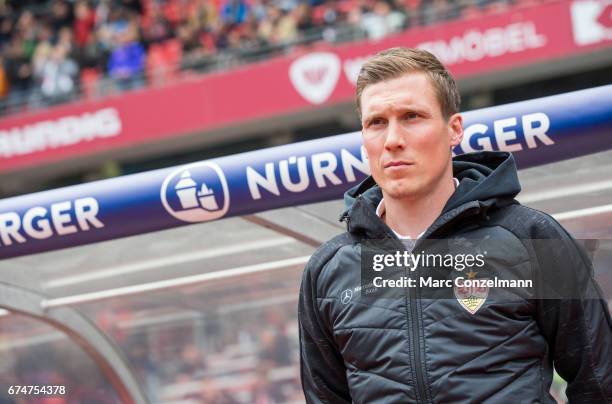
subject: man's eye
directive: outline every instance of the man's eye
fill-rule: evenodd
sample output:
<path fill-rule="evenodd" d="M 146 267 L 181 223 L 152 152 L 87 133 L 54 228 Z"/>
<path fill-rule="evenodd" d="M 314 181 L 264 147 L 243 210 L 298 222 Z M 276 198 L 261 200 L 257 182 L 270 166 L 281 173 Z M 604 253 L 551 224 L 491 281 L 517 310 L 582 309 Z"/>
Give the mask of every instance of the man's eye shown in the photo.
<path fill-rule="evenodd" d="M 380 118 L 375 118 L 370 121 L 370 126 L 377 125 L 379 125 L 384 124 L 384 120 Z"/>
<path fill-rule="evenodd" d="M 414 119 L 418 117 L 418 114 L 415 112 L 409 112 L 404 115 L 404 117 L 407 119 Z"/>

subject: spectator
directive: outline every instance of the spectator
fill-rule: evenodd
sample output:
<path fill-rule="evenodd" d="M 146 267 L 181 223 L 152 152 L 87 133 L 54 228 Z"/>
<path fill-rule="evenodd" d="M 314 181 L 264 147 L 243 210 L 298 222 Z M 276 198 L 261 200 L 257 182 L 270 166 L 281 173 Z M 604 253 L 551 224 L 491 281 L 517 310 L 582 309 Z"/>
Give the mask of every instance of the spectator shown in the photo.
<path fill-rule="evenodd" d="M 79 64 L 83 69 L 87 68 L 94 69 L 98 72 L 104 72 L 108 63 L 110 53 L 109 49 L 105 46 L 103 38 L 104 32 L 102 31 L 94 31 L 89 37 L 85 45 L 79 48 L 76 55 Z"/>
<path fill-rule="evenodd" d="M 39 74 L 41 83 L 40 87 L 44 102 L 49 105 L 67 101 L 72 99 L 76 91 L 79 68 L 75 61 L 69 57 L 69 50 L 64 44 L 59 44 L 51 49 L 48 59 L 41 63 Z"/>
<path fill-rule="evenodd" d="M 403 28 L 406 18 L 404 14 L 397 10 L 392 10 L 390 5 L 385 1 L 378 0 L 374 5 L 372 9 L 363 14 L 361 21 L 361 26 L 366 32 L 369 38 L 375 40 L 380 39 L 394 32 L 398 32 Z"/>
<path fill-rule="evenodd" d="M 271 368 L 289 365 L 291 362 L 291 357 L 290 344 L 287 336 L 283 333 L 278 333 L 268 329 L 266 329 L 260 333 L 260 341 L 259 358 L 262 366 L 269 369 Z"/>
<path fill-rule="evenodd" d="M 9 43 L 13 33 L 13 23 L 10 15 L 2 15 L 0 18 L 0 48 L 4 48 L 7 43 Z"/>
<path fill-rule="evenodd" d="M 180 43 L 183 54 L 185 57 L 190 58 L 201 56 L 202 52 L 202 45 L 198 36 L 197 28 L 192 25 L 184 24 L 179 26 L 177 30 L 177 36 Z"/>
<path fill-rule="evenodd" d="M 145 55 L 143 46 L 137 40 L 137 35 L 135 27 L 130 24 L 122 30 L 118 30 L 116 36 L 118 40 L 118 44 L 111 53 L 108 63 L 108 71 L 110 76 L 121 90 L 127 90 L 139 88 L 144 84 L 143 75 L 145 60 Z"/>
<path fill-rule="evenodd" d="M 62 27 L 59 31 L 56 40 L 56 44 L 65 47 L 69 55 L 72 55 L 75 49 L 74 38 L 73 31 L 68 27 Z"/>
<path fill-rule="evenodd" d="M 307 32 L 312 30 L 315 26 L 312 17 L 312 10 L 308 3 L 304 2 L 298 4 L 294 12 L 294 16 L 297 30 L 300 32 Z"/>
<path fill-rule="evenodd" d="M 258 33 L 259 23 L 253 15 L 250 15 L 246 23 L 242 26 L 241 33 L 241 44 L 244 49 L 248 50 L 251 54 L 256 53 L 260 50 L 265 43 Z"/>
<path fill-rule="evenodd" d="M 322 24 L 329 26 L 336 24 L 341 20 L 340 16 L 336 8 L 337 5 L 335 1 L 331 0 L 326 0 L 321 6 L 317 7 L 320 11 L 320 20 Z"/>
<path fill-rule="evenodd" d="M 108 23 L 110 19 L 111 9 L 111 0 L 100 0 L 97 4 L 94 12 L 95 16 L 95 22 L 97 27 L 104 25 Z"/>
<path fill-rule="evenodd" d="M 251 4 L 250 13 L 255 19 L 258 23 L 265 19 L 267 15 L 268 0 L 255 0 L 250 3 Z"/>
<path fill-rule="evenodd" d="M 112 9 L 110 15 L 108 23 L 106 24 L 107 28 L 110 32 L 112 44 L 121 39 L 117 38 L 124 34 L 127 29 L 130 28 L 131 17 L 132 15 L 127 10 L 122 8 Z M 133 29 L 135 33 L 139 30 L 132 26 L 132 31 Z M 136 22 L 132 20 L 134 24 Z"/>
<path fill-rule="evenodd" d="M 248 13 L 248 6 L 245 0 L 226 0 L 222 8 L 221 14 L 221 18 L 224 23 L 231 25 L 240 24 L 246 21 Z"/>
<path fill-rule="evenodd" d="M 201 27 L 207 28 L 215 21 L 219 18 L 218 11 L 216 6 L 214 0 L 200 0 L 197 2 L 197 6 L 193 13 Z"/>
<path fill-rule="evenodd" d="M 0 99 L 4 99 L 8 94 L 9 90 L 9 83 L 8 76 L 6 71 L 5 62 L 1 55 L 0 57 Z"/>
<path fill-rule="evenodd" d="M 73 28 L 74 32 L 75 42 L 77 46 L 82 47 L 86 45 L 90 40 L 90 39 L 93 34 L 93 30 L 95 23 L 95 14 L 86 0 L 79 0 L 75 5 L 75 20 Z"/>
<path fill-rule="evenodd" d="M 32 57 L 36 43 L 37 26 L 32 13 L 26 10 L 19 18 L 17 21 L 16 27 L 17 34 L 21 37 L 22 41 L 22 46 L 26 56 L 28 57 Z"/>
<path fill-rule="evenodd" d="M 32 64 L 35 71 L 40 68 L 42 62 L 47 59 L 51 52 L 52 44 L 54 35 L 51 26 L 44 23 L 40 28 L 38 32 L 37 43 L 32 56 Z"/>
<path fill-rule="evenodd" d="M 205 370 L 206 370 L 206 362 L 202 353 L 196 345 L 192 344 L 187 344 L 181 352 L 181 362 L 178 369 L 177 381 L 188 381 L 202 378 Z"/>
<path fill-rule="evenodd" d="M 72 27 L 73 25 L 74 17 L 70 5 L 64 0 L 54 0 L 51 7 L 51 16 L 50 20 L 53 30 L 57 33 L 61 28 L 66 27 Z"/>
<path fill-rule="evenodd" d="M 275 32 L 275 42 L 279 44 L 283 44 L 288 43 L 294 41 L 297 37 L 297 22 L 296 13 L 295 9 L 288 11 L 281 9 L 281 16 L 276 27 Z"/>
<path fill-rule="evenodd" d="M 296 39 L 297 35 L 297 28 L 295 16 L 292 14 L 285 12 L 278 7 L 274 6 L 270 6 L 268 9 L 268 13 L 267 18 L 262 21 L 259 28 L 259 36 L 268 43 L 273 45 L 286 43 Z"/>
<path fill-rule="evenodd" d="M 120 4 L 122 8 L 124 8 L 134 14 L 139 15 L 143 13 L 143 6 L 141 2 L 141 0 L 119 0 L 119 4 Z"/>
<path fill-rule="evenodd" d="M 14 36 L 11 41 L 6 52 L 6 72 L 9 79 L 10 86 L 10 90 L 8 98 L 9 106 L 13 106 L 25 104 L 29 97 L 29 90 L 31 89 L 33 81 L 33 71 L 30 59 L 25 53 L 22 39 L 18 36 Z"/>
<path fill-rule="evenodd" d="M 440 21 L 451 19 L 459 15 L 459 6 L 454 1 L 452 4 L 445 0 L 434 0 L 432 1 L 425 1 L 420 3 L 420 14 L 421 18 L 420 23 L 423 25 L 428 25 Z M 470 1 L 473 3 L 476 1 Z"/>
<path fill-rule="evenodd" d="M 218 22 L 212 26 L 212 34 L 215 39 L 215 48 L 218 50 L 224 50 L 229 48 L 229 42 L 228 38 L 233 28 L 231 24 L 225 24 Z"/>
<path fill-rule="evenodd" d="M 150 20 L 143 30 L 144 41 L 148 45 L 162 42 L 172 37 L 171 27 L 168 21 L 164 15 L 158 3 L 152 3 Z"/>

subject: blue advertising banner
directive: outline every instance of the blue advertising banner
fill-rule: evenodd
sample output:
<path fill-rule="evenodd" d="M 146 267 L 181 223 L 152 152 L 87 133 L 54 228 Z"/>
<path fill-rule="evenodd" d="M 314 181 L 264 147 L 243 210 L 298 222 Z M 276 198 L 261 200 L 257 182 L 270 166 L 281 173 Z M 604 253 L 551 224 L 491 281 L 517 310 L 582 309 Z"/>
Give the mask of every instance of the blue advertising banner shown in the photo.
<path fill-rule="evenodd" d="M 347 134 L 260 150 L 179 166 L 0 200 L 0 259 L 74 246 L 165 229 L 183 225 L 254 213 L 272 209 L 329 200 L 341 197 L 344 191 L 367 176 L 369 171 L 359 132 Z M 513 152 L 520 168 L 558 161 L 612 148 L 612 85 L 493 107 L 464 113 L 465 140 L 455 149 L 456 154 L 485 150 L 504 150 Z"/>

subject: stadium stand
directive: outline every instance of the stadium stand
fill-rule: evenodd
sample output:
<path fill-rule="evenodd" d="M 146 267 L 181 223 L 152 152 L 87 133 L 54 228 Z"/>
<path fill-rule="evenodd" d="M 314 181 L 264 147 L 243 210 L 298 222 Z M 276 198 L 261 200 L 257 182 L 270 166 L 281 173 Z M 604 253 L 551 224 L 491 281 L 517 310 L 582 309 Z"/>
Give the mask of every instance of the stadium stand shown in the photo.
<path fill-rule="evenodd" d="M 339 1 L 307 0 L 162 0 L 77 0 L 34 0 L 30 1 L 5 1 L 0 4 L 0 47 L 1 51 L 0 90 L 0 112 L 7 113 L 45 107 L 72 100 L 78 97 L 92 98 L 151 85 L 158 85 L 174 81 L 186 73 L 210 71 L 264 59 L 318 41 L 341 42 L 367 38 L 376 40 L 407 28 L 460 18 L 466 19 L 506 10 L 510 6 L 533 4 L 530 0 L 345 0 Z"/>

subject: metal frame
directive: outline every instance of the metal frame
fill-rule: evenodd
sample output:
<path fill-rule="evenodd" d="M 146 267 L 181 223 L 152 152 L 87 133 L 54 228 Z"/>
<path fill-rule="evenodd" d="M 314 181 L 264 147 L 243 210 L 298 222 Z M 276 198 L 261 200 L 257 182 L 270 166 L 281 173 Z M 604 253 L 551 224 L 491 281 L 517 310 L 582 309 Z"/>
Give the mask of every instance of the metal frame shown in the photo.
<path fill-rule="evenodd" d="M 94 361 L 99 367 L 117 393 L 122 403 L 137 404 L 148 403 L 145 394 L 128 365 L 126 360 L 112 341 L 89 320 L 72 307 L 59 307 L 43 308 L 47 297 L 33 291 L 4 282 L 0 282 L 0 308 L 43 322 L 66 335 L 70 339 L 79 345 Z"/>

